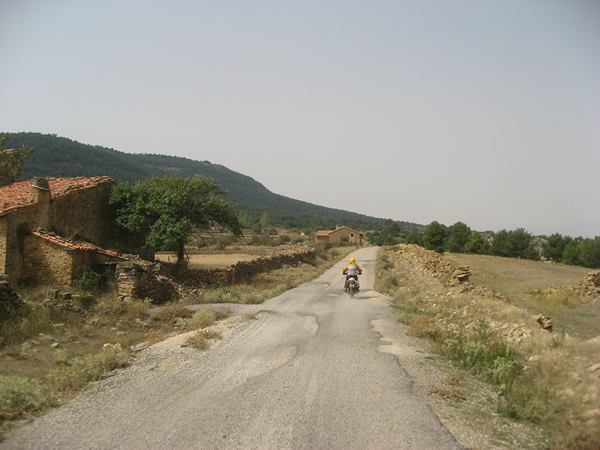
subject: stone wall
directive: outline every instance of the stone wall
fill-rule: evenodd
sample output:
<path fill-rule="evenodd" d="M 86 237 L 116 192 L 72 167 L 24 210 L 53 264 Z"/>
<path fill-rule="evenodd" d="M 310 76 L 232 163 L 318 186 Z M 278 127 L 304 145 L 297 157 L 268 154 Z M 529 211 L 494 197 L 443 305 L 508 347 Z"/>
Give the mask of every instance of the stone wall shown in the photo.
<path fill-rule="evenodd" d="M 0 274 L 0 320 L 8 316 L 13 312 L 17 310 L 22 307 L 25 303 L 19 295 L 14 291 L 13 287 L 9 285 L 6 275 Z"/>
<path fill-rule="evenodd" d="M 178 299 L 179 294 L 173 283 L 166 277 L 160 274 L 161 270 L 161 265 L 142 261 L 134 262 L 130 261 L 121 263 L 117 266 L 118 275 L 118 296 L 123 299 L 151 299 L 154 303 L 159 304 Z"/>
<path fill-rule="evenodd" d="M 0 273 L 6 273 L 7 255 L 7 219 L 0 219 Z"/>
<path fill-rule="evenodd" d="M 67 239 L 71 239 L 78 235 L 102 247 L 108 245 L 110 237 L 111 223 L 108 211 L 108 200 L 113 183 L 105 183 L 94 187 L 87 188 L 81 191 L 59 197 L 51 202 L 51 225 L 57 234 Z"/>
<path fill-rule="evenodd" d="M 173 266 L 174 272 L 171 274 L 173 279 L 185 281 L 187 284 L 191 284 L 195 287 L 227 285 L 232 283 L 250 279 L 255 275 L 279 268 L 284 265 L 295 265 L 300 261 L 313 258 L 315 253 L 313 249 L 305 249 L 298 251 L 284 251 L 268 256 L 263 256 L 247 261 L 241 261 L 225 269 L 214 269 L 210 270 L 194 269 L 178 266 Z"/>
<path fill-rule="evenodd" d="M 175 286 L 184 286 L 189 289 L 202 287 L 225 286 L 241 280 L 251 279 L 254 275 L 279 268 L 283 265 L 294 265 L 301 261 L 313 258 L 316 253 L 311 249 L 304 249 L 300 251 L 285 251 L 266 257 L 259 257 L 249 261 L 241 261 L 225 269 L 219 269 L 205 270 L 188 268 L 185 264 L 159 263 L 151 263 L 140 261 L 123 263 L 118 266 L 118 295 L 122 298 L 144 299 L 149 298 L 158 303 L 176 299 L 179 294 Z"/>
<path fill-rule="evenodd" d="M 21 278 L 20 267 L 21 269 L 23 253 L 18 230 L 22 223 L 30 227 L 32 223 L 37 223 L 37 218 L 38 208 L 36 204 L 28 208 L 22 208 L 0 219 L 0 253 L 2 261 L 0 264 L 0 271 L 9 275 L 11 282 L 16 282 Z"/>
<path fill-rule="evenodd" d="M 24 240 L 24 254 L 28 256 L 24 260 L 20 271 L 21 278 L 28 279 L 35 285 L 66 286 L 71 286 L 73 273 L 73 254 L 45 240 L 30 234 Z"/>

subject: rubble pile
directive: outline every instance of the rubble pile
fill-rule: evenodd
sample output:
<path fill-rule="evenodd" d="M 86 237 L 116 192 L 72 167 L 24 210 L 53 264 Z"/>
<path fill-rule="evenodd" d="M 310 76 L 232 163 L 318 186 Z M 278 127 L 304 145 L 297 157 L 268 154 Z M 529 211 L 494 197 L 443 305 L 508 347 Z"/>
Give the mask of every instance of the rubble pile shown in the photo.
<path fill-rule="evenodd" d="M 580 281 L 574 285 L 564 286 L 552 286 L 546 290 L 546 294 L 556 294 L 565 292 L 583 297 L 589 297 L 600 296 L 600 270 L 595 272 L 592 272 L 587 275 Z"/>
<path fill-rule="evenodd" d="M 25 303 L 23 299 L 15 292 L 13 288 L 8 282 L 8 278 L 5 274 L 0 274 L 0 318 L 7 316 L 21 308 Z"/>

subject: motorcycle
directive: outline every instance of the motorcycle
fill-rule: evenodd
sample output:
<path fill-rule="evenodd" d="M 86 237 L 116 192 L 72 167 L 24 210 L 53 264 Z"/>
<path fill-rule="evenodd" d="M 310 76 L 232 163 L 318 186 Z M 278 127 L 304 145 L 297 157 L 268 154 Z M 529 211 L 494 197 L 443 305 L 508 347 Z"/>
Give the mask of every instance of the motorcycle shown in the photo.
<path fill-rule="evenodd" d="M 349 277 L 346 281 L 346 292 L 348 292 L 350 296 L 350 297 L 354 297 L 354 293 L 358 292 L 359 286 L 358 281 L 357 279 L 353 277 Z"/>

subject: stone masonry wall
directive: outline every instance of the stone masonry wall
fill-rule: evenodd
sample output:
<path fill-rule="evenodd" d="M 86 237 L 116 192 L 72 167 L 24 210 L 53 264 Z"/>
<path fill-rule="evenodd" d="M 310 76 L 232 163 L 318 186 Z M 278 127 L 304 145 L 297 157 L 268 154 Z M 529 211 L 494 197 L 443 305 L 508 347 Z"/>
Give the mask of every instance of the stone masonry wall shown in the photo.
<path fill-rule="evenodd" d="M 0 219 L 0 273 L 6 273 L 7 253 L 7 219 Z"/>
<path fill-rule="evenodd" d="M 83 191 L 60 197 L 52 201 L 51 208 L 51 218 L 50 222 L 58 235 L 70 239 L 77 235 L 83 237 L 101 247 L 105 246 L 109 242 L 111 226 L 110 218 L 108 212 L 108 200 L 113 183 L 106 183 L 101 185 L 83 190 Z"/>
<path fill-rule="evenodd" d="M 296 264 L 300 261 L 314 257 L 314 250 L 310 249 L 306 249 L 299 251 L 286 251 L 266 257 L 262 256 L 248 261 L 240 261 L 236 264 L 224 269 L 214 269 L 210 270 L 194 269 L 179 267 L 173 277 L 175 280 L 185 280 L 187 284 L 192 284 L 196 287 L 226 285 L 234 282 L 252 278 L 254 275 L 276 269 L 284 265 L 292 265 Z"/>
<path fill-rule="evenodd" d="M 315 252 L 311 249 L 304 249 L 299 251 L 285 251 L 266 257 L 259 257 L 249 261 L 241 261 L 225 269 L 204 270 L 200 269 L 190 269 L 183 265 L 166 263 L 154 264 L 146 262 L 127 262 L 119 265 L 118 288 L 118 295 L 122 298 L 136 298 L 140 299 L 149 298 L 157 302 L 163 302 L 167 299 L 175 299 L 178 295 L 173 283 L 183 284 L 189 289 L 211 286 L 222 286 L 246 279 L 250 279 L 254 275 L 276 269 L 284 265 L 294 265 L 301 261 L 314 257 Z"/>
<path fill-rule="evenodd" d="M 57 246 L 35 236 L 31 235 L 25 238 L 23 243 L 24 247 L 24 254 L 29 256 L 23 261 L 22 274 L 22 278 L 30 278 L 34 284 L 43 285 L 51 285 L 70 286 L 72 281 L 73 255 Z"/>

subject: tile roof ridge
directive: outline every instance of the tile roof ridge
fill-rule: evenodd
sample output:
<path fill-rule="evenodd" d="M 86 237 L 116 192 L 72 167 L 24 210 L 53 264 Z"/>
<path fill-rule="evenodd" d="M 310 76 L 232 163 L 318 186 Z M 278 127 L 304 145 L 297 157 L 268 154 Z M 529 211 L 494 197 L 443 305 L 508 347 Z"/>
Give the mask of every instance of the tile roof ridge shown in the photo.
<path fill-rule="evenodd" d="M 107 255 L 124 259 L 118 252 L 112 250 L 104 249 L 93 244 L 85 242 L 77 243 L 72 243 L 52 232 L 47 232 L 39 228 L 31 231 L 31 233 L 48 241 L 54 243 L 70 250 L 96 251 Z"/>

